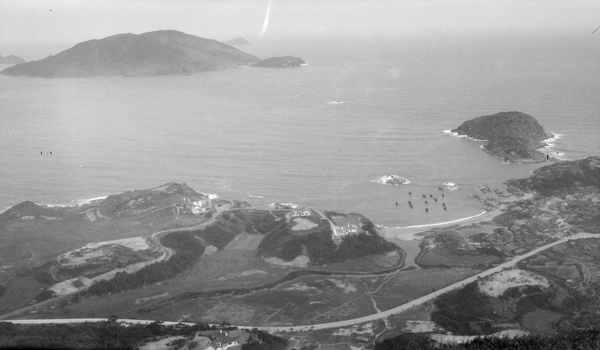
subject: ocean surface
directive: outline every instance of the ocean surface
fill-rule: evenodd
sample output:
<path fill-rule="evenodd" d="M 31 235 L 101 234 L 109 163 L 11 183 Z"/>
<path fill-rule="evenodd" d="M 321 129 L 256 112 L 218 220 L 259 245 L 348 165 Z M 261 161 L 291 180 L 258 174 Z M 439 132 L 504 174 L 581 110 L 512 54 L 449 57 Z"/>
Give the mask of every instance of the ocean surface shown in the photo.
<path fill-rule="evenodd" d="M 479 213 L 482 205 L 470 196 L 483 184 L 498 189 L 510 177 L 524 177 L 542 164 L 506 164 L 480 151 L 481 142 L 455 137 L 443 132 L 475 117 L 515 110 L 533 115 L 547 131 L 560 135 L 552 144 L 552 153 L 569 160 L 600 154 L 600 70 L 597 59 L 600 40 L 559 38 L 551 40 L 461 41 L 407 39 L 376 43 L 297 43 L 278 48 L 255 46 L 240 48 L 257 56 L 292 54 L 302 57 L 309 66 L 295 69 L 242 68 L 181 76 L 130 78 L 43 79 L 0 76 L 0 211 L 26 200 L 51 204 L 66 204 L 76 200 L 159 186 L 167 182 L 185 182 L 198 191 L 257 204 L 288 202 L 319 209 L 362 213 L 377 223 L 391 227 L 450 221 Z M 376 183 L 383 175 L 398 175 L 411 181 L 409 185 L 393 186 Z M 441 191 L 437 188 L 447 182 L 458 184 L 458 191 Z M 437 196 L 439 203 L 423 204 L 422 194 Z M 448 211 L 442 210 L 442 192 Z M 406 201 L 412 201 L 415 209 L 410 209 Z"/>

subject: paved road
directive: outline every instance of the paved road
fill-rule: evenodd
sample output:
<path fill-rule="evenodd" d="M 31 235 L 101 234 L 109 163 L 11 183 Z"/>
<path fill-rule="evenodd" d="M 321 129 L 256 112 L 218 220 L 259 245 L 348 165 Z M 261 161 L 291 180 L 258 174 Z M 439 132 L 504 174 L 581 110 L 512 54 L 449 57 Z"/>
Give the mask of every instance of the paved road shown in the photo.
<path fill-rule="evenodd" d="M 231 209 L 235 202 L 226 200 L 228 203 L 224 205 L 215 207 L 215 214 L 207 221 L 194 226 L 179 228 L 175 229 L 171 229 L 160 231 L 154 233 L 150 236 L 151 240 L 165 252 L 165 256 L 160 260 L 167 260 L 175 253 L 173 249 L 165 246 L 160 242 L 160 237 L 167 234 L 174 232 L 178 232 L 194 230 L 201 229 L 213 224 L 222 213 Z"/>
<path fill-rule="evenodd" d="M 590 238 L 598 238 L 597 234 L 580 233 L 537 248 L 529 252 L 514 258 L 510 261 L 446 287 L 397 307 L 374 314 L 353 319 L 338 321 L 334 322 L 310 325 L 303 325 L 287 327 L 257 327 L 258 329 L 270 332 L 285 332 L 299 330 L 313 330 L 344 327 L 350 326 L 383 318 L 402 312 L 428 302 L 446 293 L 460 288 L 467 284 L 475 281 L 479 278 L 485 277 L 501 271 L 506 268 L 512 267 L 518 262 L 528 258 L 540 252 L 551 248 L 555 246 L 571 240 Z"/>
<path fill-rule="evenodd" d="M 344 327 L 372 321 L 400 313 L 407 310 L 430 301 L 438 297 L 443 294 L 462 287 L 467 284 L 475 281 L 479 278 L 485 277 L 501 271 L 505 268 L 509 268 L 514 266 L 518 262 L 528 258 L 540 252 L 571 240 L 590 238 L 597 238 L 598 234 L 580 233 L 559 240 L 537 248 L 529 252 L 514 258 L 510 261 L 446 287 L 422 297 L 397 307 L 370 315 L 352 319 L 320 324 L 292 326 L 286 327 L 269 327 L 235 326 L 239 328 L 246 329 L 256 328 L 270 332 L 284 332 L 306 330 L 313 330 Z M 37 324 L 99 322 L 106 321 L 106 318 L 90 318 L 88 319 L 40 319 L 18 320 L 7 320 L 1 322 L 9 322 L 23 324 Z M 156 322 L 155 320 L 141 320 L 119 319 L 118 322 L 145 324 Z M 162 322 L 166 325 L 183 324 L 188 325 L 192 325 L 195 323 L 175 322 Z"/>
<path fill-rule="evenodd" d="M 153 263 L 159 261 L 167 260 L 175 253 L 173 249 L 165 246 L 160 242 L 160 237 L 172 232 L 187 231 L 203 228 L 212 224 L 215 222 L 219 215 L 226 211 L 230 210 L 234 203 L 233 201 L 225 200 L 229 203 L 215 208 L 216 211 L 212 218 L 206 222 L 194 226 L 160 231 L 154 233 L 150 236 L 151 240 L 165 253 L 160 258 L 149 263 Z M 31 305 L 22 308 L 2 315 L 0 315 L 0 320 L 11 317 L 23 314 L 23 313 L 33 311 L 40 307 L 55 304 L 70 297 L 72 293 L 60 296 L 59 296 Z M 78 289 L 77 292 L 80 292 L 90 287 Z M 104 319 L 93 319 L 97 322 L 99 320 L 106 320 Z M 42 323 L 43 320 L 37 320 Z M 72 322 L 63 322 L 67 324 Z"/>

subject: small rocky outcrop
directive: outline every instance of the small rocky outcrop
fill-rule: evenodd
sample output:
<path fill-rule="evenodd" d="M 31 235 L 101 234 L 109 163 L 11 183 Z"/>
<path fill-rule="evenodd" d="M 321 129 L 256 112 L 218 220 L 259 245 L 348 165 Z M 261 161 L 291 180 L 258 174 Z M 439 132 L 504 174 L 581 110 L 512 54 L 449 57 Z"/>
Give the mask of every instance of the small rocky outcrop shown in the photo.
<path fill-rule="evenodd" d="M 547 157 L 538 149 L 546 145 L 542 142 L 554 136 L 545 132 L 542 126 L 531 116 L 521 112 L 512 111 L 510 112 L 502 112 L 492 115 L 483 116 L 466 121 L 466 122 L 451 131 L 474 139 L 485 140 L 484 148 L 489 154 L 501 157 L 506 161 L 514 162 L 533 161 L 543 161 Z"/>
<path fill-rule="evenodd" d="M 292 56 L 287 56 L 283 57 L 274 57 L 263 60 L 251 65 L 256 67 L 279 68 L 291 68 L 298 67 L 306 65 L 306 64 L 301 58 Z"/>

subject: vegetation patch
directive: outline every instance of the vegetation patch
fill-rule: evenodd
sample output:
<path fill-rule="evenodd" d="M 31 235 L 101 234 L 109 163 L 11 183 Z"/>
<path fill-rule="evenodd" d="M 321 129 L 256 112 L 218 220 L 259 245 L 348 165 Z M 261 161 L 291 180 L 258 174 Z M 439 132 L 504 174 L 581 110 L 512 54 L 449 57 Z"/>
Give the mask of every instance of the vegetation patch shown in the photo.
<path fill-rule="evenodd" d="M 534 334 L 547 335 L 552 335 L 556 334 L 556 330 L 554 328 L 554 324 L 566 315 L 546 310 L 537 309 L 524 315 L 522 319 L 522 323 L 523 327 Z"/>
<path fill-rule="evenodd" d="M 516 269 L 511 269 L 500 272 L 486 278 L 478 281 L 479 290 L 489 296 L 497 297 L 503 294 L 507 289 L 520 286 L 531 285 L 536 285 L 545 288 L 549 287 L 549 282 L 544 277 L 527 271 Z"/>
<path fill-rule="evenodd" d="M 202 255 L 204 251 L 205 247 L 194 235 L 188 232 L 173 232 L 162 237 L 162 244 L 170 248 L 174 249 L 176 253 L 167 261 L 161 261 L 148 266 L 132 274 L 120 272 L 113 279 L 100 281 L 92 285 L 87 291 L 83 292 L 86 295 L 98 295 L 132 289 L 138 288 L 144 285 L 167 279 L 193 266 Z"/>
<path fill-rule="evenodd" d="M 398 248 L 372 230 L 372 224 L 363 224 L 364 233 L 355 234 L 344 236 L 339 244 L 333 241 L 330 223 L 326 220 L 320 220 L 318 226 L 313 228 L 314 232 L 301 235 L 296 235 L 285 223 L 268 233 L 259 246 L 259 253 L 266 258 L 273 257 L 288 261 L 292 261 L 301 255 L 307 255 L 312 265 L 319 266 L 351 260 L 370 255 L 393 251 Z"/>

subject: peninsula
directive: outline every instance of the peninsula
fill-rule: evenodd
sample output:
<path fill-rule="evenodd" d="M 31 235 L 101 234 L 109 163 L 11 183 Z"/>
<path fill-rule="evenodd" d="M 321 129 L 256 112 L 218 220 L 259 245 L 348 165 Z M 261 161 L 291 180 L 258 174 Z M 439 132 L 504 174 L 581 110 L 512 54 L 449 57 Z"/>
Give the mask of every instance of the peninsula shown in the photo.
<path fill-rule="evenodd" d="M 298 67 L 306 65 L 306 64 L 301 58 L 297 57 L 289 56 L 283 57 L 274 57 L 263 60 L 252 65 L 256 67 L 279 68 L 289 68 Z"/>
<path fill-rule="evenodd" d="M 485 141 L 484 148 L 489 154 L 501 157 L 506 161 L 513 162 L 542 161 L 546 159 L 545 155 L 538 150 L 544 146 L 543 141 L 553 137 L 553 135 L 545 132 L 542 126 L 531 116 L 521 112 L 511 111 L 509 112 L 502 112 L 492 115 L 483 116 L 469 120 L 451 131 L 460 135 L 465 135 L 471 138 Z"/>

